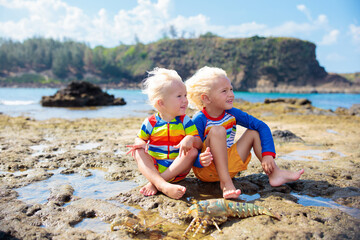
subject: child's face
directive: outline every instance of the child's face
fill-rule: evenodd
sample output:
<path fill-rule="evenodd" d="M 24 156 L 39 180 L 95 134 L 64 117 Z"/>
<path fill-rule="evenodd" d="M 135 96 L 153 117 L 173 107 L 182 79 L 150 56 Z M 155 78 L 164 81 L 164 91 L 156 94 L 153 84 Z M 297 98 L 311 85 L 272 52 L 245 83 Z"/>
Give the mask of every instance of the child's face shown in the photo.
<path fill-rule="evenodd" d="M 214 82 L 212 86 L 209 94 L 209 98 L 210 102 L 209 104 L 211 108 L 215 108 L 221 110 L 228 110 L 232 108 L 233 106 L 234 97 L 233 88 L 229 79 L 225 77 L 221 77 L 223 78 L 217 78 Z"/>
<path fill-rule="evenodd" d="M 175 81 L 171 83 L 171 85 L 166 89 L 166 93 L 163 99 L 164 107 L 164 111 L 169 115 L 173 117 L 184 115 L 186 111 L 188 105 L 187 94 L 186 88 L 184 84 L 180 82 Z"/>

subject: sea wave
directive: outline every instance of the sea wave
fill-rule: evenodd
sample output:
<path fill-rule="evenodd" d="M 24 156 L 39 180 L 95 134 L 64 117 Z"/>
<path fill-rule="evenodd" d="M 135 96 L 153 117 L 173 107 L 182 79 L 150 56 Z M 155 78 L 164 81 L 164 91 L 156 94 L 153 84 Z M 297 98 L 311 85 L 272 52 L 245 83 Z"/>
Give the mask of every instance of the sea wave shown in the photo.
<path fill-rule="evenodd" d="M 0 105 L 16 106 L 17 105 L 30 105 L 36 103 L 36 101 L 27 100 L 29 101 L 21 100 L 0 100 Z"/>

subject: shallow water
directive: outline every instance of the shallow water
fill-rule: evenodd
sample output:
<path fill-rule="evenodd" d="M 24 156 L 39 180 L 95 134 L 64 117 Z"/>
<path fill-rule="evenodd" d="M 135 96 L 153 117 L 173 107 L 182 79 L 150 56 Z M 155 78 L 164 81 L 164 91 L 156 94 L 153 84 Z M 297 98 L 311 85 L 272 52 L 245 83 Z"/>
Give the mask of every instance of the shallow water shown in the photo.
<path fill-rule="evenodd" d="M 297 203 L 304 206 L 310 206 L 327 207 L 341 210 L 341 211 L 346 213 L 355 218 L 360 219 L 360 209 L 344 206 L 337 203 L 330 199 L 321 197 L 313 197 L 306 195 L 302 195 L 294 193 L 290 193 L 298 199 Z M 258 194 L 251 195 L 241 194 L 238 199 L 240 200 L 244 200 L 247 202 L 259 199 L 262 197 Z"/>
<path fill-rule="evenodd" d="M 75 119 L 80 118 L 101 118 L 144 117 L 148 116 L 148 111 L 153 108 L 147 102 L 147 96 L 143 94 L 140 90 L 132 90 L 114 89 L 104 90 L 116 97 L 123 97 L 128 104 L 121 106 L 110 106 L 91 108 L 69 108 L 47 107 L 42 107 L 40 101 L 42 96 L 49 96 L 55 94 L 58 89 L 50 88 L 0 88 L 0 112 L 12 116 L 28 116 L 40 120 L 55 118 Z M 267 98 L 306 98 L 310 100 L 314 106 L 319 108 L 336 110 L 337 107 L 343 107 L 348 108 L 357 103 L 360 103 L 360 94 L 297 94 L 275 93 L 260 93 L 238 92 L 234 92 L 236 98 L 240 98 L 250 102 L 263 102 Z"/>
<path fill-rule="evenodd" d="M 322 162 L 327 161 L 329 160 L 323 158 L 325 157 L 321 156 L 325 153 L 334 153 L 340 156 L 341 157 L 345 157 L 346 155 L 338 151 L 330 149 L 326 150 L 297 150 L 288 154 L 280 155 L 279 154 L 278 158 L 283 159 L 289 161 L 293 160 L 306 161 L 318 161 Z"/>
<path fill-rule="evenodd" d="M 75 149 L 84 151 L 86 150 L 90 150 L 98 147 L 102 144 L 100 143 L 83 143 L 85 144 L 80 144 L 75 147 Z"/>
<path fill-rule="evenodd" d="M 48 179 L 43 181 L 33 183 L 24 187 L 16 189 L 19 194 L 18 199 L 30 204 L 38 203 L 42 204 L 46 203 L 50 195 L 50 189 L 57 186 L 67 184 L 71 185 L 74 189 L 74 195 L 81 198 L 102 199 L 106 199 L 112 196 L 116 195 L 120 192 L 127 191 L 138 186 L 137 183 L 130 181 L 108 181 L 104 179 L 105 172 L 93 169 L 89 169 L 93 176 L 85 177 L 77 173 L 73 174 L 59 174 L 64 168 L 60 168 L 51 172 L 55 174 Z"/>
<path fill-rule="evenodd" d="M 304 206 L 312 206 L 327 207 L 331 208 L 340 209 L 341 211 L 346 213 L 358 219 L 360 219 L 360 209 L 354 208 L 349 207 L 338 204 L 332 200 L 327 198 L 319 197 L 313 197 L 306 195 L 301 195 L 294 193 L 291 194 L 294 196 L 298 199 L 298 204 L 300 204 Z"/>
<path fill-rule="evenodd" d="M 142 94 L 140 90 L 107 90 L 108 94 L 113 94 L 116 98 L 123 97 L 128 104 L 121 106 L 106 106 L 102 107 L 80 108 L 43 107 L 42 107 L 40 103 L 42 96 L 49 96 L 55 94 L 58 89 L 50 88 L 0 88 L 0 112 L 12 116 L 26 116 L 34 118 L 38 120 L 43 120 L 53 118 L 75 119 L 80 118 L 111 118 L 134 117 L 146 117 L 152 108 L 147 102 L 147 95 Z"/>
<path fill-rule="evenodd" d="M 110 224 L 104 222 L 100 220 L 102 219 L 95 217 L 97 218 L 86 218 L 74 226 L 76 228 L 80 228 L 93 231 L 94 232 L 99 233 L 103 232 L 110 231 Z"/>
<path fill-rule="evenodd" d="M 254 200 L 259 199 L 261 198 L 260 194 L 256 194 L 250 195 L 242 194 L 236 199 L 241 200 L 247 202 L 253 201 Z"/>
<path fill-rule="evenodd" d="M 125 205 L 117 201 L 113 200 L 108 200 L 107 202 L 111 203 L 112 204 L 127 210 L 134 214 L 135 215 L 137 215 L 143 210 L 139 209 L 129 206 Z"/>

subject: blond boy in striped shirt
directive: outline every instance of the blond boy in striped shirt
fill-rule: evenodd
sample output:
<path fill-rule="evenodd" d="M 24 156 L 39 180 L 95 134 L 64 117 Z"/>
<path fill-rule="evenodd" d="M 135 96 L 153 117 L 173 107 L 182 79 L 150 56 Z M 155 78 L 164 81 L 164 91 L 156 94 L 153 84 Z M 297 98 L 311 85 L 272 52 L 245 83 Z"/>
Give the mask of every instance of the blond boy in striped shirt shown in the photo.
<path fill-rule="evenodd" d="M 145 87 L 143 92 L 147 94 L 150 102 L 158 112 L 155 114 L 145 119 L 135 140 L 135 144 L 130 146 L 132 155 L 135 159 L 139 169 L 149 182 L 139 190 L 145 196 L 150 196 L 155 194 L 159 191 L 172 198 L 177 199 L 181 198 L 186 192 L 186 187 L 173 183 L 184 179 L 189 172 L 194 162 L 198 155 L 198 149 L 201 149 L 202 143 L 195 125 L 189 117 L 185 115 L 188 104 L 186 87 L 181 78 L 175 71 L 162 68 L 156 68 L 149 73 L 149 77 L 144 82 Z"/>

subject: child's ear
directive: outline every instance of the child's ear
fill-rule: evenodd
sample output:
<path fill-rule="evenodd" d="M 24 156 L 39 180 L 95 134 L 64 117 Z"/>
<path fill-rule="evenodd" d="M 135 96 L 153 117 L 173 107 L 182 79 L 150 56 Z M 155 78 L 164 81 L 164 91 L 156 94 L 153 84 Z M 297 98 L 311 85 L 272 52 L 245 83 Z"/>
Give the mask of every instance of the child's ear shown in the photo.
<path fill-rule="evenodd" d="M 164 101 L 162 99 L 158 99 L 157 101 L 157 105 L 161 107 L 164 105 Z"/>
<path fill-rule="evenodd" d="M 200 95 L 202 102 L 204 102 L 206 104 L 210 103 L 210 101 L 209 97 L 205 94 L 201 94 L 201 97 Z"/>

